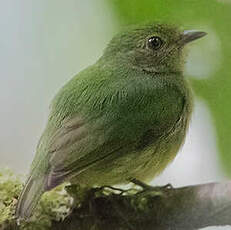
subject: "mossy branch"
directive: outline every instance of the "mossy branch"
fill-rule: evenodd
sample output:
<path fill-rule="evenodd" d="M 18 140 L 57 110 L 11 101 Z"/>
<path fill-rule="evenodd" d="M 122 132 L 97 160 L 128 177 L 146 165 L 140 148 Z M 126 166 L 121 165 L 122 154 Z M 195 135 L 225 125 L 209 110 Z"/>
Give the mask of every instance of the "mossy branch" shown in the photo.
<path fill-rule="evenodd" d="M 0 230 L 24 229 L 43 230 L 51 229 L 58 230 L 109 230 L 149 230 L 153 229 L 164 230 L 197 229 L 209 226 L 214 226 L 231 225 L 231 182 L 221 183 L 214 183 L 178 188 L 153 188 L 155 189 L 138 187 L 125 191 L 112 189 L 108 187 L 96 188 L 89 190 L 80 189 L 78 186 L 67 186 L 68 193 L 64 190 L 64 186 L 58 188 L 44 195 L 33 216 L 29 222 L 23 222 L 17 228 L 14 217 L 14 210 L 18 195 L 22 186 L 20 180 L 8 171 L 0 172 Z M 73 197 L 75 197 L 73 204 Z"/>

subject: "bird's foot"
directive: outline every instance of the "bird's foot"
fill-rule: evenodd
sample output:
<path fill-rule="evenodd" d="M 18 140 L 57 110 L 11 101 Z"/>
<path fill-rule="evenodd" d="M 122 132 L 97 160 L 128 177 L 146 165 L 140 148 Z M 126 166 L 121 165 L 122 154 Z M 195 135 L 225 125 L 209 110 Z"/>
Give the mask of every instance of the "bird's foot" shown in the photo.
<path fill-rule="evenodd" d="M 125 189 L 119 188 L 106 185 L 107 186 L 103 186 L 98 188 L 104 195 L 108 195 L 112 193 L 120 195 L 128 195 L 135 194 L 137 191 L 138 190 L 133 188 Z"/>
<path fill-rule="evenodd" d="M 151 191 L 156 192 L 156 195 L 161 195 L 165 192 L 174 188 L 173 187 L 171 184 L 167 184 L 163 186 L 152 186 L 145 183 L 141 181 L 134 178 L 129 181 L 136 185 L 141 187 L 144 190 L 141 192 Z"/>
<path fill-rule="evenodd" d="M 149 190 L 153 189 L 153 186 L 151 186 L 135 178 L 131 179 L 130 178 L 130 182 L 131 182 L 136 185 L 140 187 L 144 190 Z"/>

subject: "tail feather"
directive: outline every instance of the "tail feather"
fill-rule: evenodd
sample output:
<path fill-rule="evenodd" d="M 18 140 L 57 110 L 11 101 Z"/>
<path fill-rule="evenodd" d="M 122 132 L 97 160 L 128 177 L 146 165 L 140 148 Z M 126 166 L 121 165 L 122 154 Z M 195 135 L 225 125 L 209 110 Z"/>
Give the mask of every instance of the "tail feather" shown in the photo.
<path fill-rule="evenodd" d="M 42 177 L 36 178 L 29 177 L 21 193 L 17 204 L 16 213 L 16 218 L 19 219 L 26 219 L 30 217 L 40 198 L 45 191 L 44 188 L 44 186 L 46 182 L 46 177 Z"/>

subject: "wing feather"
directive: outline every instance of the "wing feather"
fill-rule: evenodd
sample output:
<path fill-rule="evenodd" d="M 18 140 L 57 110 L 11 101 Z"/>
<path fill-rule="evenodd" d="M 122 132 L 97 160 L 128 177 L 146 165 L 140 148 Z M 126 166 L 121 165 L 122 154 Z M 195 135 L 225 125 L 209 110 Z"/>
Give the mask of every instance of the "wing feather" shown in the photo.
<path fill-rule="evenodd" d="M 63 122 L 62 127 L 57 130 L 53 136 L 50 143 L 49 149 L 49 153 L 51 156 L 49 162 L 50 166 L 50 170 L 47 181 L 46 190 L 50 190 L 60 184 L 68 178 L 75 176 L 88 168 L 93 166 L 100 161 L 104 160 L 104 159 L 120 149 L 128 145 L 126 141 L 122 142 L 118 142 L 112 143 L 105 140 L 102 135 L 102 129 L 97 129 L 89 131 L 89 127 L 83 120 L 78 117 L 74 117 Z"/>

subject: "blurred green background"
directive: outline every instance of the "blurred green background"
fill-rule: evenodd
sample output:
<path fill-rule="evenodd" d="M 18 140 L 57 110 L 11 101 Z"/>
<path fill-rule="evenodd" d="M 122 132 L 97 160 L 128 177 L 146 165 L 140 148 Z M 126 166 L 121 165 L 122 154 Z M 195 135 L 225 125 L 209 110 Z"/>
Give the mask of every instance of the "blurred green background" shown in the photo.
<path fill-rule="evenodd" d="M 231 0 L 86 0 L 71 0 L 67 1 L 57 0 L 10 0 L 6 1 L 0 0 L 0 93 L 1 115 L 0 124 L 1 128 L 0 137 L 0 167 L 6 166 L 18 173 L 27 173 L 37 142 L 45 125 L 49 110 L 49 102 L 60 87 L 74 75 L 87 66 L 94 63 L 100 56 L 104 48 L 113 35 L 123 27 L 132 24 L 155 21 L 178 24 L 182 29 L 199 29 L 208 32 L 208 36 L 190 45 L 185 71 L 185 75 L 191 81 L 196 98 L 194 111 L 192 120 L 185 144 L 178 156 L 162 175 L 153 181 L 154 184 L 164 184 L 170 182 L 176 186 L 200 183 L 218 180 L 226 180 L 231 174 L 231 83 L 230 71 L 231 67 L 231 26 Z"/>

